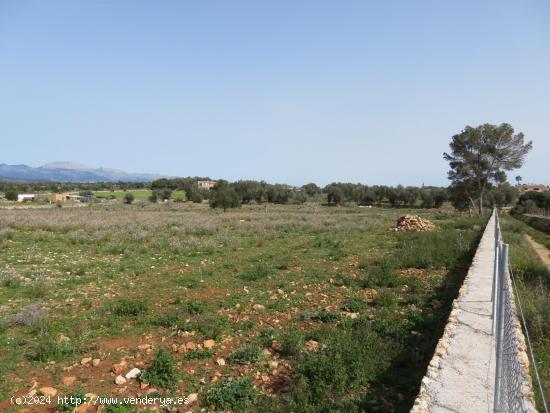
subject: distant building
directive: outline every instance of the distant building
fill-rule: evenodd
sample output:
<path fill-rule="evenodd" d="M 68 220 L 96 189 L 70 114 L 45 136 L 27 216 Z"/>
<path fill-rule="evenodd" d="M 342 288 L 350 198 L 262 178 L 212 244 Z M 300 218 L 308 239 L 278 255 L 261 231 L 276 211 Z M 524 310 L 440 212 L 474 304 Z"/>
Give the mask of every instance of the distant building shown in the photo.
<path fill-rule="evenodd" d="M 17 197 L 17 201 L 19 202 L 23 202 L 34 201 L 36 197 L 34 194 L 19 194 Z"/>
<path fill-rule="evenodd" d="M 61 194 L 54 194 L 50 195 L 49 199 L 50 203 L 66 202 L 66 201 L 70 200 L 71 196 L 69 194 L 63 193 Z"/>
<path fill-rule="evenodd" d="M 519 184 L 516 186 L 520 193 L 531 192 L 548 192 L 550 189 L 548 186 L 540 184 Z"/>
<path fill-rule="evenodd" d="M 216 184 L 216 181 L 198 181 L 198 188 L 201 189 L 211 190 Z"/>

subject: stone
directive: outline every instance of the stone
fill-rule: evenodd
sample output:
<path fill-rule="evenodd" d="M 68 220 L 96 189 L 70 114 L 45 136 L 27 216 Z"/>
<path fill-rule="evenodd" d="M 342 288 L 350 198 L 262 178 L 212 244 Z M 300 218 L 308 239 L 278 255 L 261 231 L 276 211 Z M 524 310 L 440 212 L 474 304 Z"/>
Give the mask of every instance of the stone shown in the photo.
<path fill-rule="evenodd" d="M 99 366 L 99 365 L 101 361 L 100 359 L 96 358 L 92 360 L 92 364 L 94 368 L 95 367 Z"/>
<path fill-rule="evenodd" d="M 117 364 L 113 364 L 111 370 L 115 375 L 119 375 L 122 374 L 123 371 L 126 370 L 127 363 L 126 361 L 122 361 L 122 362 Z"/>
<path fill-rule="evenodd" d="M 65 386 L 71 386 L 76 382 L 77 378 L 73 376 L 66 376 L 62 378 L 61 383 Z"/>
<path fill-rule="evenodd" d="M 187 404 L 191 404 L 197 402 L 198 400 L 198 394 L 196 393 L 192 393 L 187 396 Z"/>
<path fill-rule="evenodd" d="M 277 369 L 279 364 L 278 361 L 274 360 L 270 360 L 268 363 L 270 369 Z"/>
<path fill-rule="evenodd" d="M 315 351 L 318 350 L 319 345 L 317 341 L 312 340 L 308 340 L 310 341 L 306 342 L 306 348 L 311 351 Z"/>
<path fill-rule="evenodd" d="M 203 343 L 203 347 L 206 349 L 211 349 L 215 347 L 215 341 L 210 339 L 208 340 L 204 340 Z"/>
<path fill-rule="evenodd" d="M 142 344 L 137 346 L 138 350 L 146 350 L 152 347 L 150 344 Z"/>
<path fill-rule="evenodd" d="M 193 342 L 189 342 L 185 344 L 186 349 L 189 350 L 193 350 L 197 349 L 197 344 Z"/>
<path fill-rule="evenodd" d="M 216 363 L 220 366 L 224 366 L 226 363 L 224 359 L 222 358 L 217 358 Z"/>
<path fill-rule="evenodd" d="M 86 357 L 81 360 L 81 365 L 86 365 L 92 362 L 92 358 L 90 357 Z"/>
<path fill-rule="evenodd" d="M 126 373 L 125 378 L 128 379 L 134 379 L 138 377 L 141 372 L 141 370 L 137 368 L 133 368 L 128 372 Z"/>
<path fill-rule="evenodd" d="M 44 396 L 49 397 L 54 397 L 56 396 L 58 392 L 57 389 L 56 389 L 52 387 L 43 387 L 39 389 L 39 393 Z"/>
<path fill-rule="evenodd" d="M 254 304 L 253 307 L 254 310 L 257 311 L 263 311 L 265 310 L 265 306 L 261 304 Z"/>
<path fill-rule="evenodd" d="M 122 385 L 126 383 L 126 379 L 121 375 L 118 375 L 115 379 L 115 383 L 118 385 Z"/>

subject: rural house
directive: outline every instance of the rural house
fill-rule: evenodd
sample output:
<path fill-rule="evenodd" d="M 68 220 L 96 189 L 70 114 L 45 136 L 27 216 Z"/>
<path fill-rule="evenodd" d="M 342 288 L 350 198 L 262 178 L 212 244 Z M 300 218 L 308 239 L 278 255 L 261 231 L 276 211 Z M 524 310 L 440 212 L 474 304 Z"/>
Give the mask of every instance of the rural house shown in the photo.
<path fill-rule="evenodd" d="M 206 181 L 198 181 L 198 188 L 201 189 L 211 190 L 216 184 L 216 181 L 204 180 Z"/>
<path fill-rule="evenodd" d="M 547 192 L 550 190 L 548 186 L 540 184 L 520 184 L 516 186 L 520 193 L 531 192 Z"/>

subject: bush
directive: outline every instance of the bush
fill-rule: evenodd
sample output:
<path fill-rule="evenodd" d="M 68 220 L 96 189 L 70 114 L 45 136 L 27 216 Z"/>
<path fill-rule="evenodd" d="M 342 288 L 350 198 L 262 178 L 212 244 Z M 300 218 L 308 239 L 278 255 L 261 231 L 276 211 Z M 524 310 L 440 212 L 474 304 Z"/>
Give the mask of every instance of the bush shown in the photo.
<path fill-rule="evenodd" d="M 322 322 L 325 323 L 329 323 L 337 321 L 341 318 L 338 314 L 328 311 L 323 310 L 318 313 L 312 317 L 313 320 L 317 320 Z"/>
<path fill-rule="evenodd" d="M 204 359 L 212 357 L 213 354 L 211 350 L 207 349 L 196 349 L 194 350 L 190 350 L 185 354 L 185 358 L 188 360 L 193 360 Z"/>
<path fill-rule="evenodd" d="M 389 367 L 391 358 L 395 352 L 382 338 L 372 331 L 367 323 L 348 323 L 337 330 L 331 329 L 326 332 L 323 344 L 319 350 L 315 352 L 308 351 L 303 352 L 296 366 L 297 378 L 297 384 L 292 391 L 291 396 L 294 402 L 294 411 L 322 411 L 326 412 L 350 410 L 334 410 L 330 408 L 341 401 L 345 396 L 363 388 L 377 378 L 378 374 Z"/>
<path fill-rule="evenodd" d="M 135 317 L 146 314 L 148 312 L 148 308 L 146 304 L 142 301 L 137 300 L 133 299 L 118 299 L 113 305 L 113 313 L 118 316 L 129 317 Z"/>
<path fill-rule="evenodd" d="M 255 389 L 251 380 L 247 376 L 233 381 L 224 381 L 213 385 L 207 392 L 205 397 L 205 401 L 208 406 L 214 406 L 217 410 L 228 411 L 241 412 L 253 405 L 256 398 L 259 394 L 258 390 Z"/>
<path fill-rule="evenodd" d="M 184 328 L 187 323 L 186 318 L 186 314 L 180 309 L 172 309 L 156 317 L 151 320 L 152 324 L 168 328 L 175 327 L 179 328 L 180 330 Z"/>
<path fill-rule="evenodd" d="M 295 356 L 300 353 L 304 346 L 304 339 L 303 335 L 301 331 L 296 329 L 290 329 L 282 336 L 280 346 L 280 354 L 284 356 Z"/>
<path fill-rule="evenodd" d="M 157 385 L 164 388 L 174 388 L 177 383 L 177 374 L 173 358 L 170 352 L 161 348 L 156 354 L 151 367 L 147 368 L 140 376 L 140 380 L 153 385 Z"/>
<path fill-rule="evenodd" d="M 61 361 L 66 357 L 75 354 L 76 350 L 70 342 L 59 342 L 56 338 L 46 333 L 45 335 L 41 336 L 36 344 L 33 352 L 29 357 L 31 360 L 44 362 L 51 361 Z"/>
<path fill-rule="evenodd" d="M 125 204 L 132 204 L 135 198 L 134 197 L 133 193 L 129 192 L 128 192 L 126 193 L 125 194 L 123 200 Z"/>
<path fill-rule="evenodd" d="M 240 364 L 253 363 L 259 361 L 262 357 L 262 353 L 259 347 L 252 344 L 246 344 L 231 354 L 228 359 L 230 362 Z"/>
<path fill-rule="evenodd" d="M 243 272 L 240 276 L 241 279 L 248 281 L 256 281 L 267 277 L 271 274 L 272 270 L 270 266 L 263 262 L 258 262 L 254 267 L 250 269 Z"/>
<path fill-rule="evenodd" d="M 17 191 L 13 190 L 7 190 L 5 193 L 5 198 L 10 201 L 17 201 L 18 197 L 18 195 Z"/>
<path fill-rule="evenodd" d="M 217 340 L 224 334 L 228 327 L 227 319 L 223 317 L 219 316 L 202 316 L 195 320 L 192 327 L 205 337 L 205 338 Z"/>
<path fill-rule="evenodd" d="M 358 313 L 362 311 L 366 308 L 365 302 L 360 298 L 355 297 L 357 298 L 352 298 L 352 299 L 342 306 L 342 310 L 345 311 L 354 313 Z"/>
<path fill-rule="evenodd" d="M 188 302 L 187 303 L 187 312 L 191 315 L 196 315 L 204 313 L 207 308 L 207 304 L 193 300 L 192 300 Z"/>
<path fill-rule="evenodd" d="M 215 208 L 221 208 L 225 211 L 229 208 L 236 208 L 241 206 L 241 201 L 239 196 L 233 188 L 229 186 L 227 182 L 221 181 L 216 184 L 216 185 L 212 190 L 210 200 L 210 207 Z"/>

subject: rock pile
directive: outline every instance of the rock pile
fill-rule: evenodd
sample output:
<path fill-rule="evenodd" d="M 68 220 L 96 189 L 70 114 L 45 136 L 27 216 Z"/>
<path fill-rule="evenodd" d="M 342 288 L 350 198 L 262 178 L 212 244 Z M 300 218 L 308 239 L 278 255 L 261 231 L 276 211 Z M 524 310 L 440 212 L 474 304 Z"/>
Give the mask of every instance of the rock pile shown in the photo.
<path fill-rule="evenodd" d="M 402 216 L 398 219 L 394 230 L 397 231 L 432 231 L 435 227 L 433 223 L 418 216 L 410 215 Z"/>

